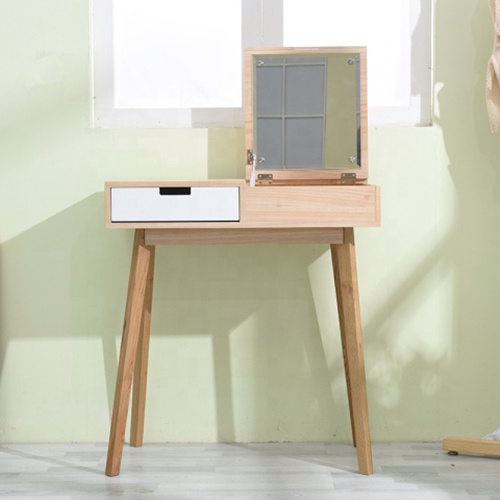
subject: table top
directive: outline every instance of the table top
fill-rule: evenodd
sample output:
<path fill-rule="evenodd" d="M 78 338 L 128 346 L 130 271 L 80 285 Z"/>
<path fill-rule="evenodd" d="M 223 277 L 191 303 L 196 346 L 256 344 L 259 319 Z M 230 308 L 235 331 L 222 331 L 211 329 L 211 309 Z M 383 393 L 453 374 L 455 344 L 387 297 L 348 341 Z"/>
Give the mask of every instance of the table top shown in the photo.
<path fill-rule="evenodd" d="M 212 232 L 215 238 L 217 233 L 227 234 L 231 231 L 236 238 L 259 230 L 263 236 L 273 230 L 286 239 L 286 235 L 296 235 L 301 233 L 318 236 L 322 233 L 339 234 L 332 230 L 347 227 L 372 227 L 381 225 L 380 202 L 380 187 L 368 184 L 356 185 L 311 185 L 289 186 L 263 186 L 251 187 L 243 180 L 218 180 L 214 181 L 127 181 L 106 182 L 105 187 L 106 209 L 106 227 L 111 228 L 148 229 L 149 235 L 170 232 L 205 235 Z M 184 221 L 172 222 L 142 220 L 130 222 L 113 222 L 112 213 L 113 208 L 112 193 L 114 189 L 123 187 L 135 189 L 148 188 L 183 187 L 237 187 L 239 191 L 239 221 L 227 222 Z"/>

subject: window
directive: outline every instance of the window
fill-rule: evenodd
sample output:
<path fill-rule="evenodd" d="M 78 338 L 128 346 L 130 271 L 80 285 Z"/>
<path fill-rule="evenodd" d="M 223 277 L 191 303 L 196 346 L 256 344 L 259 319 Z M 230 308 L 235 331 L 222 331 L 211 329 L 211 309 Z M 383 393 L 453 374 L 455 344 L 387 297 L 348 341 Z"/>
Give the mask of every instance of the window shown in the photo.
<path fill-rule="evenodd" d="M 284 0 L 284 46 L 315 46 L 358 45 L 367 46 L 369 122 L 373 125 L 423 125 L 431 123 L 432 60 L 432 0 L 350 0 L 349 2 L 337 0 L 308 0 L 306 10 L 302 0 Z"/>
<path fill-rule="evenodd" d="M 195 0 L 184 0 L 177 2 L 159 2 L 155 0 L 120 0 L 115 3 L 113 11 L 114 29 L 113 33 L 115 104 L 117 108 L 162 108 L 182 109 L 191 108 L 233 108 L 241 106 L 241 53 L 241 0 L 213 0 L 202 2 Z M 193 37 L 193 33 L 203 34 L 203 44 Z M 224 14 L 210 18 L 213 9 Z"/>
<path fill-rule="evenodd" d="M 244 122 L 243 109 L 242 47 L 297 46 L 329 46 L 366 45 L 368 49 L 368 88 L 369 118 L 372 125 L 405 125 L 428 124 L 431 119 L 431 0 L 425 0 L 315 0 L 115 0 L 100 0 L 93 3 L 93 50 L 94 126 L 99 127 L 242 127 Z M 382 19 L 383 26 L 372 21 Z"/>

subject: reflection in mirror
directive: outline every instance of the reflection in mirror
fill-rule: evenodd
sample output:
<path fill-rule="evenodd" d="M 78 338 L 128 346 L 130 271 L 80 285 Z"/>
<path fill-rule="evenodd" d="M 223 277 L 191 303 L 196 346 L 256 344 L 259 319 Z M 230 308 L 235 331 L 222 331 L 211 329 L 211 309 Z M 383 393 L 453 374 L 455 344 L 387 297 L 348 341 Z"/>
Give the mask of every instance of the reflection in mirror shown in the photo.
<path fill-rule="evenodd" d="M 256 156 L 258 170 L 338 169 L 355 169 L 361 167 L 361 108 L 360 85 L 360 53 L 343 53 L 296 54 L 256 54 L 252 55 L 253 103 L 253 151 Z"/>

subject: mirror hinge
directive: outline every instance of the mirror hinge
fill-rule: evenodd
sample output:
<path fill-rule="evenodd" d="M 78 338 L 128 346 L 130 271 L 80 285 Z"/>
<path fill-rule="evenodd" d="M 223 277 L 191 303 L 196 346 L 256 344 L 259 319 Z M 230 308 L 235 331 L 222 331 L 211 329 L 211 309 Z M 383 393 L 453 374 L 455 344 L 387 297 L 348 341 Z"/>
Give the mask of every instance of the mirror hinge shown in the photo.
<path fill-rule="evenodd" d="M 269 185 L 273 184 L 273 174 L 258 174 L 257 179 L 257 183 L 260 185 L 266 184 Z"/>
<path fill-rule="evenodd" d="M 341 176 L 341 184 L 346 185 L 351 184 L 355 184 L 356 182 L 356 173 L 342 173 Z"/>
<path fill-rule="evenodd" d="M 253 150 L 247 150 L 247 163 L 248 165 L 252 165 L 254 160 L 255 154 L 254 156 Z"/>

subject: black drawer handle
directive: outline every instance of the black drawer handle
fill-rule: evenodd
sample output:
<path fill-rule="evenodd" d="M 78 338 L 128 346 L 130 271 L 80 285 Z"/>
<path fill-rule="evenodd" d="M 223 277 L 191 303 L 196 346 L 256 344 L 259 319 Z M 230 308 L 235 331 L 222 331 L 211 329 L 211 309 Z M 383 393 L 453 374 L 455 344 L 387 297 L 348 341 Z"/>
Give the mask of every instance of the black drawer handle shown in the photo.
<path fill-rule="evenodd" d="M 159 187 L 159 192 L 161 196 L 165 196 L 186 195 L 190 195 L 191 193 L 191 187 Z"/>

